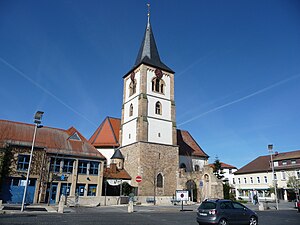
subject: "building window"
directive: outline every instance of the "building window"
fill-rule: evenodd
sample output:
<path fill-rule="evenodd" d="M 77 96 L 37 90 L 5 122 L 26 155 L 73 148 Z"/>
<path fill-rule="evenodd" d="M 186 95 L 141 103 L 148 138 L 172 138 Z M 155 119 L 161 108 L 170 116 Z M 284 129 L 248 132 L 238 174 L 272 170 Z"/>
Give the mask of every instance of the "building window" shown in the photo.
<path fill-rule="evenodd" d="M 136 93 L 136 80 L 132 80 L 129 86 L 130 91 L 129 92 L 129 96 L 130 96 Z"/>
<path fill-rule="evenodd" d="M 60 172 L 61 164 L 62 159 L 58 158 L 51 158 L 50 169 L 51 172 L 54 172 L 59 173 Z"/>
<path fill-rule="evenodd" d="M 199 165 L 195 165 L 195 171 L 199 171 L 200 169 Z"/>
<path fill-rule="evenodd" d="M 274 163 L 274 167 L 278 167 L 279 163 L 278 165 L 278 161 L 277 161 L 275 162 Z M 271 167 L 271 166 L 270 165 L 270 167 Z"/>
<path fill-rule="evenodd" d="M 291 160 L 291 164 L 296 164 L 296 160 Z"/>
<path fill-rule="evenodd" d="M 260 184 L 260 177 L 257 177 L 257 183 Z"/>
<path fill-rule="evenodd" d="M 241 180 L 242 179 L 238 178 L 238 183 L 241 184 Z"/>
<path fill-rule="evenodd" d="M 296 171 L 296 178 L 299 179 L 300 179 L 300 170 Z"/>
<path fill-rule="evenodd" d="M 76 194 L 79 196 L 84 196 L 85 184 L 77 184 L 76 187 Z"/>
<path fill-rule="evenodd" d="M 165 84 L 163 80 L 162 79 L 154 78 L 152 81 L 152 90 L 153 92 L 157 92 L 163 94 L 164 94 L 164 90 Z"/>
<path fill-rule="evenodd" d="M 286 175 L 285 171 L 281 171 L 281 174 L 282 180 L 286 180 Z"/>
<path fill-rule="evenodd" d="M 97 162 L 90 162 L 90 166 L 89 173 L 91 175 L 98 175 L 99 163 Z"/>
<path fill-rule="evenodd" d="M 69 183 L 62 183 L 61 185 L 61 189 L 60 193 L 66 196 L 69 196 L 70 194 L 71 184 Z"/>
<path fill-rule="evenodd" d="M 282 165 L 287 165 L 287 161 L 282 161 Z"/>
<path fill-rule="evenodd" d="M 235 178 L 232 179 L 233 184 L 235 184 Z"/>
<path fill-rule="evenodd" d="M 229 169 L 229 174 L 232 174 L 232 169 Z"/>
<path fill-rule="evenodd" d="M 17 170 L 21 170 L 22 171 L 27 170 L 29 165 L 30 155 L 18 155 Z"/>
<path fill-rule="evenodd" d="M 88 191 L 87 195 L 90 196 L 96 196 L 97 186 L 96 184 L 89 184 L 88 187 Z"/>
<path fill-rule="evenodd" d="M 268 183 L 267 176 L 264 176 L 264 179 L 265 183 Z"/>
<path fill-rule="evenodd" d="M 159 173 L 157 176 L 157 187 L 162 188 L 163 186 L 163 176 Z"/>
<path fill-rule="evenodd" d="M 253 177 L 250 177 L 250 183 L 253 184 Z"/>
<path fill-rule="evenodd" d="M 131 104 L 130 107 L 129 112 L 129 116 L 133 116 L 133 104 Z"/>
<path fill-rule="evenodd" d="M 79 161 L 78 166 L 78 173 L 81 174 L 87 174 L 87 166 L 88 162 L 86 161 Z"/>
<path fill-rule="evenodd" d="M 63 162 L 63 172 L 70 173 L 72 173 L 73 170 L 73 166 L 74 160 L 68 159 L 64 159 Z"/>
<path fill-rule="evenodd" d="M 274 178 L 273 176 L 274 180 L 277 180 L 277 175 L 275 171 L 274 173 Z"/>
<path fill-rule="evenodd" d="M 161 110 L 162 107 L 160 102 L 156 102 L 155 107 L 155 113 L 161 115 L 162 113 L 162 108 Z"/>
<path fill-rule="evenodd" d="M 247 184 L 247 178 L 244 178 L 244 183 Z"/>

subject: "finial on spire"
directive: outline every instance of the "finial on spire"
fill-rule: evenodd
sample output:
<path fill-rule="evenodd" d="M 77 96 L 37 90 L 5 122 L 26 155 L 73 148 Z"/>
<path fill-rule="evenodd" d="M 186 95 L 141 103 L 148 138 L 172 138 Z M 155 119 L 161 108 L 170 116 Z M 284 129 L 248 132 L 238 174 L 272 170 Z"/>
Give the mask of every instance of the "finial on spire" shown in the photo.
<path fill-rule="evenodd" d="M 148 24 L 150 21 L 150 3 L 147 3 L 148 11 L 148 15 L 147 13 L 148 19 Z"/>

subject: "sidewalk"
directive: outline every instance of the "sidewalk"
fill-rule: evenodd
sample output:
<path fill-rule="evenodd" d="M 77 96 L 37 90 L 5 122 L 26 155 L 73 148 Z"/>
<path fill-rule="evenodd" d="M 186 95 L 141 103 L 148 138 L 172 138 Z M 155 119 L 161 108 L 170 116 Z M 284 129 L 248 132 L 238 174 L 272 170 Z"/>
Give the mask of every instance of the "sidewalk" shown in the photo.
<path fill-rule="evenodd" d="M 280 201 L 278 204 L 278 210 L 290 210 L 295 209 L 295 203 L 293 202 Z M 264 210 L 276 210 L 276 204 L 275 202 L 263 203 L 265 202 L 260 202 L 260 204 L 266 204 L 266 205 L 268 208 Z M 254 205 L 251 203 L 245 203 L 244 205 L 248 207 L 248 208 L 252 210 L 259 211 L 259 205 Z"/>
<path fill-rule="evenodd" d="M 2 204 L 2 205 L 0 208 L 0 214 L 5 214 L 24 213 L 28 213 L 32 212 L 37 213 L 35 212 L 44 213 L 57 213 L 57 206 L 49 206 L 46 204 L 38 204 L 25 206 L 24 211 L 25 212 L 21 212 L 21 205 L 19 204 Z"/>

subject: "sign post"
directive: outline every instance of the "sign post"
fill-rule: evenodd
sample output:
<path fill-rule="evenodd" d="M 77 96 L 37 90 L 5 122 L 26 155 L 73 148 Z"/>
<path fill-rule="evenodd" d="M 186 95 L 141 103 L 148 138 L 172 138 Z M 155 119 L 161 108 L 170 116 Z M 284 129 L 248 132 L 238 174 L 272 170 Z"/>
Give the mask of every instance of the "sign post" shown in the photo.
<path fill-rule="evenodd" d="M 183 201 L 187 201 L 188 199 L 188 191 L 186 190 L 176 190 L 176 200 L 180 200 L 182 204 L 181 204 L 182 206 L 180 211 L 184 211 L 183 208 Z"/>

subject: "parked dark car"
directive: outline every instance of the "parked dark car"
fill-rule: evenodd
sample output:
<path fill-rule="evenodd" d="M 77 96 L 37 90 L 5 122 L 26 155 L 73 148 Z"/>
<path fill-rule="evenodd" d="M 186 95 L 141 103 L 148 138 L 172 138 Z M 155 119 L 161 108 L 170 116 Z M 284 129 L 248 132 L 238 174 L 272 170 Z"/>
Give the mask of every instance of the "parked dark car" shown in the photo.
<path fill-rule="evenodd" d="M 256 213 L 240 203 L 229 200 L 221 200 L 206 200 L 202 202 L 197 211 L 197 221 L 199 225 L 206 224 L 211 224 L 226 225 L 239 224 L 258 225 L 258 217 Z"/>

